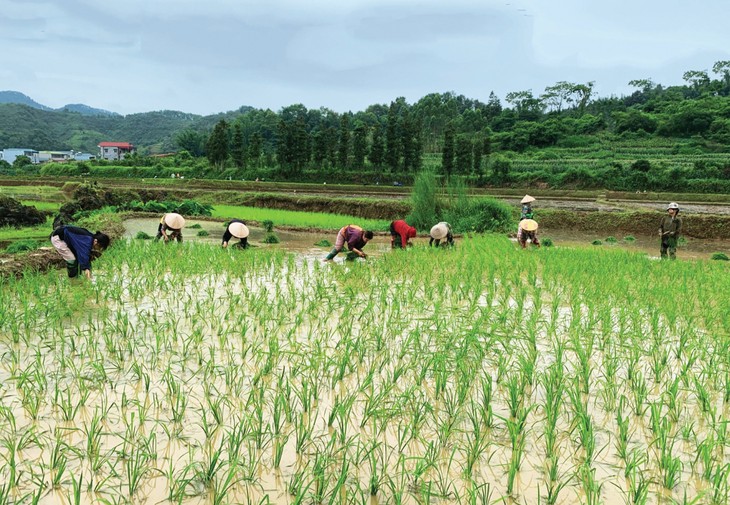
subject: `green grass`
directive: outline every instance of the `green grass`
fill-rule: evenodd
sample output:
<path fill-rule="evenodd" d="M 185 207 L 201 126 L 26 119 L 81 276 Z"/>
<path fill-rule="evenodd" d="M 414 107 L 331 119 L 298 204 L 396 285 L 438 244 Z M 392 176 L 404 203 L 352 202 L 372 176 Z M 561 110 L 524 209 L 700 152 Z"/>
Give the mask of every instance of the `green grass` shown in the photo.
<path fill-rule="evenodd" d="M 47 239 L 51 232 L 53 219 L 49 217 L 45 224 L 41 225 L 17 228 L 9 227 L 0 227 L 0 240 L 4 241 L 8 240 L 27 239 Z"/>
<path fill-rule="evenodd" d="M 62 204 L 58 202 L 52 202 L 29 200 L 21 200 L 22 205 L 32 206 L 41 211 L 58 211 Z"/>
<path fill-rule="evenodd" d="M 304 228 L 314 228 L 335 230 L 352 223 L 376 231 L 386 230 L 389 224 L 388 220 L 365 219 L 351 216 L 321 213 L 290 211 L 240 206 L 218 205 L 213 208 L 212 217 L 229 219 L 234 218 L 260 222 L 266 220 L 272 220 L 276 226 L 292 226 Z"/>

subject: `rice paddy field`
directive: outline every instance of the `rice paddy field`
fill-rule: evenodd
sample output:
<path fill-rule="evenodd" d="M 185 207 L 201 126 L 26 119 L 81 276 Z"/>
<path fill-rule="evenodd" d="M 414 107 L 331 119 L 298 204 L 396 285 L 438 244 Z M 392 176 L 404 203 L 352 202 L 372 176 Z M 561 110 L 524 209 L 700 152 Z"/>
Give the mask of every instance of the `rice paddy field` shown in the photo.
<path fill-rule="evenodd" d="M 139 241 L 119 242 L 94 263 L 94 280 L 68 280 L 63 272 L 0 280 L 0 504 L 174 503 L 185 504 L 594 504 L 724 503 L 728 502 L 730 367 L 730 280 L 724 263 L 705 261 L 659 262 L 629 251 L 556 248 L 523 251 L 502 236 L 464 238 L 451 250 L 421 247 L 384 254 L 373 260 L 330 264 L 277 249 L 225 250 L 203 243 L 155 244 Z"/>

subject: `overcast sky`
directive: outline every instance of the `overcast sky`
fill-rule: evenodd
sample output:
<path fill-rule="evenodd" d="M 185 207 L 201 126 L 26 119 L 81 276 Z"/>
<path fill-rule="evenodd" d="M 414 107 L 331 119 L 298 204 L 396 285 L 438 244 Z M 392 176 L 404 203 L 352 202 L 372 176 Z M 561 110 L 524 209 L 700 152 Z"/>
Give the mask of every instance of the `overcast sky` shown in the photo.
<path fill-rule="evenodd" d="M 0 0 L 0 90 L 17 90 L 52 108 L 76 102 L 125 114 L 166 109 L 205 114 L 229 111 L 245 105 L 275 110 L 299 102 L 310 108 L 327 107 L 339 112 L 362 110 L 373 103 L 387 103 L 402 95 L 411 104 L 427 93 L 451 91 L 485 101 L 492 90 L 503 100 L 507 92 L 531 89 L 536 96 L 557 81 L 594 82 L 597 96 L 628 94 L 628 80 L 648 78 L 665 85 L 680 84 L 685 70 L 711 70 L 714 61 L 730 60 L 729 0 L 680 1 L 676 0 L 471 0 Z"/>

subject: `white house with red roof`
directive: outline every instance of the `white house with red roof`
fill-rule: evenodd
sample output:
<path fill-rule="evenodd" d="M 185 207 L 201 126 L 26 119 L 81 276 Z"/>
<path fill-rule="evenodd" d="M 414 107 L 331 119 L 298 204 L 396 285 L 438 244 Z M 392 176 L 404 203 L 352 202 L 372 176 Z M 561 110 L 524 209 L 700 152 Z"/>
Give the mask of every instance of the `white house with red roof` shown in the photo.
<path fill-rule="evenodd" d="M 99 159 L 112 160 L 122 160 L 126 155 L 131 154 L 136 150 L 132 143 L 124 142 L 101 142 L 98 146 L 100 150 L 99 153 Z"/>

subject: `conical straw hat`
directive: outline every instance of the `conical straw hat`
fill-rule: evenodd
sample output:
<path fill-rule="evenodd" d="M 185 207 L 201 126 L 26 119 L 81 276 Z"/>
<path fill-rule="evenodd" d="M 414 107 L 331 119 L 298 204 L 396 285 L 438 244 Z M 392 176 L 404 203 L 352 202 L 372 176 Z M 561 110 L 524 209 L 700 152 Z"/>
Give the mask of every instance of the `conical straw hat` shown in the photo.
<path fill-rule="evenodd" d="M 525 195 L 521 201 L 520 204 L 530 203 L 536 200 L 535 198 L 529 195 Z"/>
<path fill-rule="evenodd" d="M 244 224 L 239 222 L 234 222 L 229 225 L 228 229 L 231 234 L 235 237 L 241 239 L 245 238 L 249 236 L 249 231 L 248 227 Z"/>
<path fill-rule="evenodd" d="M 164 222 L 169 228 L 178 230 L 184 228 L 185 224 L 185 220 L 180 214 L 174 213 L 169 213 L 165 215 Z"/>
<path fill-rule="evenodd" d="M 430 236 L 435 239 L 438 240 L 444 239 L 448 233 L 448 227 L 444 221 L 433 226 L 430 231 Z"/>
<path fill-rule="evenodd" d="M 538 228 L 538 224 L 535 220 L 529 219 L 525 219 L 521 221 L 520 222 L 520 226 L 523 230 L 528 231 L 536 231 Z"/>

